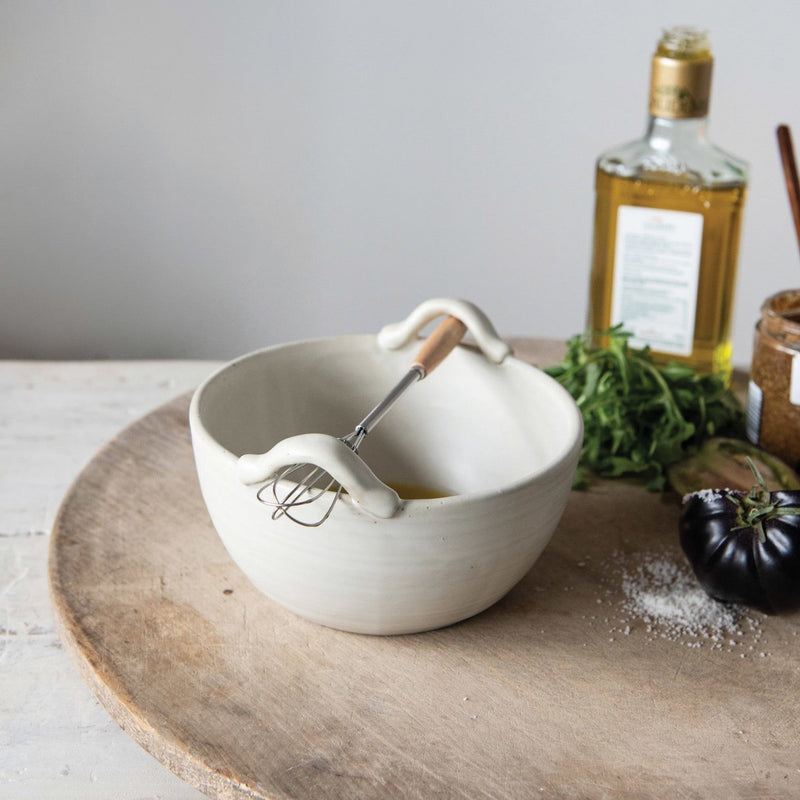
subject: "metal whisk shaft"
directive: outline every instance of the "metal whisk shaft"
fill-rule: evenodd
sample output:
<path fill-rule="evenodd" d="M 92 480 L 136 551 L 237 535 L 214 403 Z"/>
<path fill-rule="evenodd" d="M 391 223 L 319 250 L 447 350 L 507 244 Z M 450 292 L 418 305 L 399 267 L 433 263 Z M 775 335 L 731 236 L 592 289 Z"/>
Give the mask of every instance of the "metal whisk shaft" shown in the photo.
<path fill-rule="evenodd" d="M 328 473 L 320 467 L 310 464 L 294 464 L 287 467 L 256 492 L 258 500 L 274 509 L 271 516 L 273 520 L 285 516 L 297 524 L 307 527 L 318 527 L 328 518 L 343 491 L 343 487 Z M 427 339 L 409 370 L 391 390 L 362 420 L 351 433 L 339 439 L 356 453 L 364 438 L 368 435 L 411 385 L 424 378 L 458 344 L 467 329 L 461 321 L 451 316 L 444 320 Z M 293 512 L 294 508 L 310 505 L 332 491 L 332 497 L 323 515 L 311 521 L 302 519 Z M 281 483 L 289 480 L 293 485 L 283 493 L 280 489 Z"/>

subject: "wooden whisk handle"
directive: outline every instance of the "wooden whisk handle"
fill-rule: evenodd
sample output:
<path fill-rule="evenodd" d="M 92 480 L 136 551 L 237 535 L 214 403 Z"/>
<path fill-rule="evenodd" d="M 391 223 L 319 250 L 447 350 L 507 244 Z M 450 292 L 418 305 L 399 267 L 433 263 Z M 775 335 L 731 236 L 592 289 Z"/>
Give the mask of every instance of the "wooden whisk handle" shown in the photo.
<path fill-rule="evenodd" d="M 418 352 L 415 360 L 412 365 L 422 370 L 422 377 L 432 372 L 458 344 L 466 333 L 466 326 L 462 321 L 453 316 L 449 316 L 441 322 L 427 338 Z"/>

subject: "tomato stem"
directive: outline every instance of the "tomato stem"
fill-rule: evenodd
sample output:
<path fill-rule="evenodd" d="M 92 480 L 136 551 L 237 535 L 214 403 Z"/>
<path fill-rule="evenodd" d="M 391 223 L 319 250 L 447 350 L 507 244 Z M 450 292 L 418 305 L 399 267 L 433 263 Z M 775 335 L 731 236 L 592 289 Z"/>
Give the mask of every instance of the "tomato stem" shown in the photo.
<path fill-rule="evenodd" d="M 765 542 L 766 538 L 764 523 L 774 517 L 800 514 L 800 507 L 779 507 L 772 500 L 772 495 L 767 488 L 763 477 L 750 456 L 745 456 L 746 460 L 756 480 L 750 490 L 744 495 L 732 493 L 727 493 L 730 500 L 738 507 L 737 520 L 738 524 L 732 530 L 741 530 L 747 528 L 755 530 L 761 543 Z"/>

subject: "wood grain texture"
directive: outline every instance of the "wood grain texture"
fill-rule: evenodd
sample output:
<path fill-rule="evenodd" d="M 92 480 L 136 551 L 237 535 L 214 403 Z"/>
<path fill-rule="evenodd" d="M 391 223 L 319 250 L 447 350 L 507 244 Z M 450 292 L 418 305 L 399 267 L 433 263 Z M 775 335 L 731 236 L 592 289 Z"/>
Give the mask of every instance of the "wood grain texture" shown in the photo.
<path fill-rule="evenodd" d="M 80 470 L 90 461 L 100 447 L 124 427 L 179 394 L 188 391 L 220 364 L 216 362 L 161 360 L 70 362 L 0 360 L 0 641 L 0 798 L 18 800 L 61 800 L 79 797 L 83 800 L 145 800 L 197 800 L 202 794 L 170 773 L 131 740 L 107 714 L 73 668 L 55 629 L 48 589 L 47 565 L 51 529 L 61 502 Z"/>
<path fill-rule="evenodd" d="M 390 798 L 775 798 L 800 796 L 800 721 L 795 709 L 800 682 L 800 618 L 751 616 L 735 641 L 720 644 L 668 634 L 626 610 L 621 574 L 654 552 L 679 564 L 676 499 L 648 493 L 632 483 L 602 483 L 588 492 L 574 492 L 555 537 L 533 569 L 509 595 L 485 613 L 450 628 L 413 636 L 371 637 L 336 632 L 298 618 L 261 596 L 232 564 L 209 522 L 196 481 L 187 424 L 188 396 L 182 396 L 137 422 L 96 455 L 65 499 L 54 528 L 50 558 L 51 592 L 60 633 L 83 675 L 109 712 L 130 735 L 177 775 L 209 795 L 224 798 Z M 552 361 L 559 347 L 527 342 L 517 352 L 532 361 Z"/>

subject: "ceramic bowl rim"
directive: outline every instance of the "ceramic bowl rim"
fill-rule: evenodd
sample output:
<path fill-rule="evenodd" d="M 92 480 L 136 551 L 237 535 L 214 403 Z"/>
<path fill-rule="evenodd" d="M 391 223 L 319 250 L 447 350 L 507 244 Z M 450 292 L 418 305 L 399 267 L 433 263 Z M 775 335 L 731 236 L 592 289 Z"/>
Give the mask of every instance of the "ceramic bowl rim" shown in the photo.
<path fill-rule="evenodd" d="M 575 436 L 554 453 L 548 456 L 546 463 L 540 468 L 524 475 L 518 479 L 490 489 L 454 494 L 436 498 L 436 506 L 449 507 L 476 503 L 521 491 L 546 478 L 549 474 L 562 468 L 563 464 L 575 457 L 582 447 L 583 437 L 583 419 L 576 403 L 566 389 L 540 368 L 518 358 L 512 353 L 507 356 L 503 364 L 513 364 L 514 369 L 532 370 L 551 386 L 557 396 L 561 397 L 564 407 L 571 412 L 575 425 Z M 221 365 L 208 375 L 194 391 L 190 405 L 190 419 L 193 435 L 200 432 L 207 442 L 211 443 L 221 456 L 235 465 L 238 457 L 217 440 L 207 429 L 201 417 L 200 404 L 204 393 L 212 383 L 244 362 L 254 360 L 274 351 L 292 347 L 311 346 L 333 342 L 360 341 L 365 342 L 376 339 L 376 334 L 345 334 L 347 335 L 305 338 L 269 345 L 244 353 Z M 431 499 L 404 499 L 402 508 L 419 509 L 423 504 L 431 506 Z M 459 346 L 466 349 L 475 350 L 468 342 Z"/>

